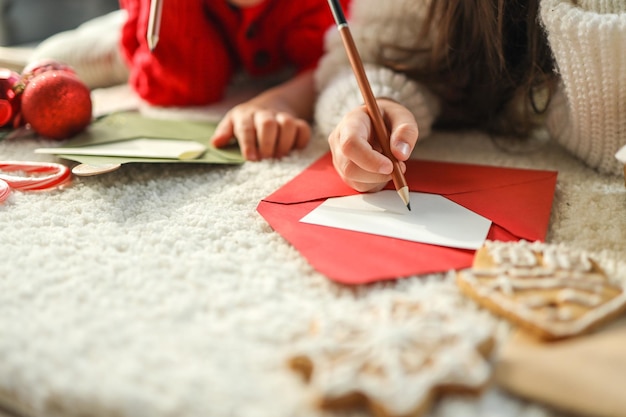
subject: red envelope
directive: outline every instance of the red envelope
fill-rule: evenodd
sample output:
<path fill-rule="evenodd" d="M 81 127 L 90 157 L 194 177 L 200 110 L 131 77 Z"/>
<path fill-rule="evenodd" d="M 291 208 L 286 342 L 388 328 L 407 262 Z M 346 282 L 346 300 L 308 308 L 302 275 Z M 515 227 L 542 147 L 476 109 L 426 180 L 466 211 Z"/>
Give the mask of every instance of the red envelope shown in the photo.
<path fill-rule="evenodd" d="M 309 262 L 313 267 L 333 280 L 345 284 L 360 284 L 414 275 L 471 267 L 474 251 L 413 242 L 387 237 L 310 224 L 300 223 L 300 219 L 328 198 L 358 194 L 340 179 L 332 164 L 331 155 L 327 153 L 291 181 L 259 203 L 257 210 L 273 228 L 292 244 Z M 491 220 L 492 224 L 488 236 L 490 240 L 513 241 L 523 239 L 530 241 L 544 240 L 547 231 L 557 176 L 555 171 L 519 169 L 419 160 L 408 160 L 406 178 L 411 191 L 439 194 Z"/>

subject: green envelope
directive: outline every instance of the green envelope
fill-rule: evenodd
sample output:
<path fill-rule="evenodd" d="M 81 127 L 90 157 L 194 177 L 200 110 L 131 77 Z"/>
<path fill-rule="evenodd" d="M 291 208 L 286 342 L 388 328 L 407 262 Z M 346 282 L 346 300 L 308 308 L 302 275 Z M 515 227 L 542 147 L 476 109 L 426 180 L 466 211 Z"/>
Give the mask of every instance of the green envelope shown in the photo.
<path fill-rule="evenodd" d="M 182 163 L 229 164 L 240 164 L 245 161 L 237 145 L 219 149 L 211 145 L 209 141 L 217 125 L 209 122 L 178 120 L 156 119 L 146 117 L 137 112 L 121 112 L 108 115 L 94 121 L 86 130 L 70 139 L 58 148 L 59 152 L 56 156 L 89 165 L 95 165 L 122 164 L 135 162 L 146 163 Z M 77 155 L 61 153 L 63 148 L 73 148 L 134 139 L 139 138 L 162 139 L 174 140 L 194 141 L 206 146 L 206 151 L 197 158 L 184 160 L 143 157 Z"/>

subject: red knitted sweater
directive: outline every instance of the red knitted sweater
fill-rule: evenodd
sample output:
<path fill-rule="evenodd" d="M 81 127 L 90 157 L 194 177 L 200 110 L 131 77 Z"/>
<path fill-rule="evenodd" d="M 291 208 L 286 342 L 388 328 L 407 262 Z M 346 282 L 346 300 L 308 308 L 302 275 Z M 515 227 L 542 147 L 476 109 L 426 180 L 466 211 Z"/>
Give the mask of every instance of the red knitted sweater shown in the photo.
<path fill-rule="evenodd" d="M 130 84 L 143 99 L 152 104 L 166 106 L 202 105 L 220 100 L 233 74 L 242 69 L 253 75 L 264 75 L 294 66 L 298 71 L 314 68 L 323 51 L 323 38 L 326 31 L 334 22 L 326 0 L 266 0 L 257 6 L 246 8 L 236 8 L 224 0 L 164 0 L 158 46 L 150 53 L 146 37 L 150 4 L 150 0 L 120 0 L 120 4 L 128 13 L 128 19 L 123 28 L 121 40 L 122 53 L 130 67 Z M 345 8 L 350 0 L 341 0 Z"/>

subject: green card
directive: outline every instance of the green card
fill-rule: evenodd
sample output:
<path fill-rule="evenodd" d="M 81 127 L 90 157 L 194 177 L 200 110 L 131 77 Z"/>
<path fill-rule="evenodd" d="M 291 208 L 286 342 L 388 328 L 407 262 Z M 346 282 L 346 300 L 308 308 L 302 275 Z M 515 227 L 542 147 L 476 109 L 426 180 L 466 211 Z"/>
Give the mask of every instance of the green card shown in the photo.
<path fill-rule="evenodd" d="M 93 122 L 86 130 L 72 138 L 56 149 L 59 157 L 90 165 L 122 164 L 134 162 L 149 163 L 175 163 L 240 164 L 245 160 L 236 146 L 220 149 L 214 147 L 208 142 L 218 124 L 208 122 L 179 120 L 155 119 L 143 116 L 137 112 L 122 112 L 108 115 Z M 195 159 L 170 159 L 136 156 L 114 156 L 65 154 L 61 152 L 65 148 L 76 148 L 139 139 L 141 138 L 188 141 L 198 142 L 206 148 L 205 152 Z"/>

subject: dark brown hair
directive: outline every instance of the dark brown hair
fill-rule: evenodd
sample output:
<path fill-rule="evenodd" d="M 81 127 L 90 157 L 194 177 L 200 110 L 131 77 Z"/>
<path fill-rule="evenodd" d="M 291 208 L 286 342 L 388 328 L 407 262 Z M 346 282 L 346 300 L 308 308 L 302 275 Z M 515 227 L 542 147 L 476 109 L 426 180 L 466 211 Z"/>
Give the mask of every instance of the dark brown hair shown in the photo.
<path fill-rule="evenodd" d="M 424 83 L 442 98 L 443 106 L 440 124 L 456 126 L 479 126 L 498 132 L 525 134 L 532 129 L 536 116 L 544 110 L 556 80 L 553 61 L 543 29 L 538 20 L 539 0 L 432 0 L 425 26 L 421 30 L 420 36 L 429 47 L 417 52 L 427 57 L 423 66 L 403 70 L 411 77 Z M 539 101 L 537 91 L 549 94 Z"/>

